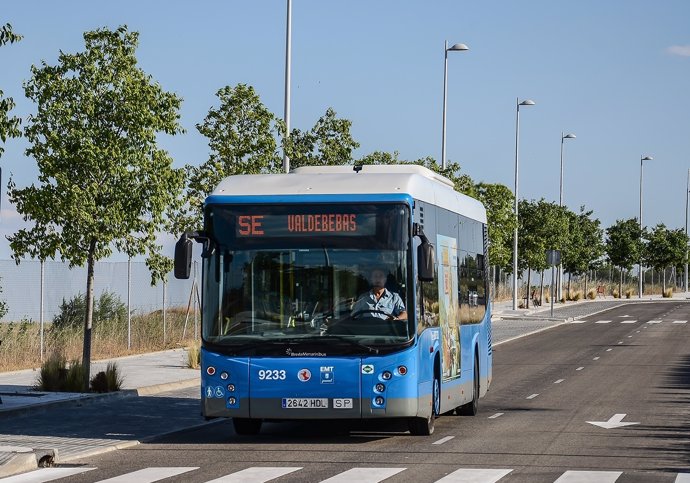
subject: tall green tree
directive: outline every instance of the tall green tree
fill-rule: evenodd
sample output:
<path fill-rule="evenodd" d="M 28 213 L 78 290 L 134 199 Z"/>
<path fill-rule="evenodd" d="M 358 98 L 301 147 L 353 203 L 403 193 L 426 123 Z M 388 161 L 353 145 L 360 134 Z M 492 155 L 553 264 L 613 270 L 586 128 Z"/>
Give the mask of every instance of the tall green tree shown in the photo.
<path fill-rule="evenodd" d="M 548 266 L 546 256 L 546 250 L 558 249 L 566 244 L 569 225 L 566 209 L 555 203 L 542 200 L 532 201 L 523 200 L 519 201 L 518 220 L 518 265 L 521 271 L 528 269 L 528 289 L 530 286 L 530 274 L 533 269 L 542 273 Z"/>
<path fill-rule="evenodd" d="M 643 250 L 643 257 L 645 264 L 652 267 L 656 270 L 664 272 L 663 279 L 663 286 L 662 290 L 666 291 L 666 279 L 665 274 L 668 267 L 684 268 L 688 239 L 683 230 L 679 229 L 673 230 L 668 229 L 663 223 L 655 226 L 647 235 Z"/>
<path fill-rule="evenodd" d="M 292 129 L 288 136 L 285 135 L 285 128 L 283 124 L 282 129 L 283 136 L 282 141 L 283 147 L 290 160 L 290 168 L 296 168 L 302 166 L 327 165 L 344 165 L 353 163 L 352 153 L 361 145 L 353 139 L 350 130 L 353 123 L 346 119 L 338 118 L 334 109 L 328 108 L 325 114 L 321 116 L 312 129 L 306 132 L 298 129 Z"/>
<path fill-rule="evenodd" d="M 4 97 L 4 92 L 0 89 L 0 156 L 1 158 L 5 150 L 3 145 L 8 138 L 15 138 L 21 136 L 20 126 L 21 122 L 20 118 L 9 115 L 9 112 L 15 107 L 15 103 L 12 97 Z M 8 23 L 0 27 L 0 46 L 2 46 L 20 41 L 23 37 L 13 31 L 11 24 Z"/>
<path fill-rule="evenodd" d="M 608 258 L 613 265 L 617 266 L 621 269 L 619 281 L 619 294 L 622 294 L 622 270 L 630 270 L 640 259 L 642 253 L 643 245 L 642 239 L 643 233 L 636 218 L 624 220 L 617 220 L 615 224 L 606 229 L 606 242 L 605 251 Z"/>
<path fill-rule="evenodd" d="M 487 213 L 488 234 L 490 242 L 489 249 L 489 260 L 492 265 L 509 269 L 512 263 L 513 235 L 516 224 L 513 202 L 514 198 L 511 190 L 503 184 L 478 183 L 477 188 L 478 199 L 485 205 Z"/>
<path fill-rule="evenodd" d="M 599 220 L 592 217 L 593 211 L 587 211 L 583 205 L 578 214 L 568 210 L 567 214 L 569 221 L 569 231 L 566 243 L 564 247 L 562 257 L 564 269 L 571 275 L 586 275 L 588 271 L 598 268 L 601 264 L 605 249 L 602 229 Z M 585 276 L 585 292 L 587 289 L 587 280 Z"/>
<path fill-rule="evenodd" d="M 177 233 L 189 230 L 200 230 L 203 224 L 202 206 L 205 199 L 223 178 L 231 175 L 244 174 L 277 173 L 282 169 L 282 159 L 278 152 L 276 139 L 280 126 L 277 117 L 267 109 L 253 87 L 243 84 L 239 84 L 234 87 L 226 86 L 216 92 L 219 105 L 211 108 L 202 123 L 197 124 L 198 131 L 208 139 L 210 151 L 208 160 L 199 166 L 189 165 L 185 167 L 187 175 L 187 188 L 177 212 L 171 217 L 173 221 L 171 231 Z"/>
<path fill-rule="evenodd" d="M 133 256 L 147 254 L 154 280 L 163 277 L 171 267 L 162 263 L 156 237 L 164 221 L 164 212 L 182 188 L 184 172 L 173 168 L 170 156 L 156 145 L 157 133 L 177 134 L 181 132 L 179 117 L 180 97 L 166 91 L 138 66 L 135 53 L 139 35 L 123 26 L 115 30 L 101 29 L 84 33 L 85 51 L 74 54 L 60 53 L 57 65 L 31 66 L 31 79 L 25 83 L 25 95 L 37 104 L 37 114 L 30 116 L 24 134 L 30 143 L 25 155 L 35 158 L 39 169 L 38 183 L 19 189 L 10 180 L 10 198 L 20 214 L 34 225 L 29 229 L 22 229 L 8 238 L 17 264 L 26 255 L 44 260 L 58 255 L 72 266 L 87 266 L 83 361 L 86 368 L 84 388 L 88 388 L 92 329 L 94 268 L 96 261 L 109 256 L 115 248 Z"/>

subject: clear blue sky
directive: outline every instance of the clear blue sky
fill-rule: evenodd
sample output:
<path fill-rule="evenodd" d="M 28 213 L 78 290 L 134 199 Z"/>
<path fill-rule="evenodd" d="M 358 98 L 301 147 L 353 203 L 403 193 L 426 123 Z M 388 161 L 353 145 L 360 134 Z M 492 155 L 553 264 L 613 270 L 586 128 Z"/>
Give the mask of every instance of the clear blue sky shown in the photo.
<path fill-rule="evenodd" d="M 292 126 L 307 130 L 332 106 L 341 117 L 351 120 L 353 137 L 361 144 L 356 157 L 378 150 L 399 152 L 402 159 L 441 157 L 441 144 L 444 41 L 466 43 L 470 51 L 449 53 L 447 129 L 447 157 L 477 181 L 502 183 L 514 189 L 515 98 L 533 99 L 537 105 L 520 110 L 520 198 L 558 200 L 561 131 L 576 133 L 578 139 L 566 141 L 564 201 L 573 211 L 585 204 L 606 228 L 617 220 L 639 216 L 640 155 L 655 157 L 644 165 L 644 224 L 684 228 L 686 184 L 690 158 L 690 1 L 678 0 L 495 1 L 491 2 L 359 0 L 340 1 L 292 0 Z M 140 33 L 138 56 L 141 68 L 184 99 L 181 115 L 187 134 L 162 140 L 178 165 L 203 163 L 208 157 L 207 143 L 194 127 L 215 103 L 215 92 L 224 85 L 251 84 L 271 111 L 283 117 L 286 5 L 285 0 L 219 1 L 43 1 L 5 2 L 0 19 L 25 37 L 20 43 L 0 48 L 0 88 L 17 102 L 16 114 L 23 115 L 36 111 L 21 90 L 33 63 L 55 64 L 59 51 L 83 51 L 83 31 L 125 24 Z M 10 171 L 20 187 L 36 180 L 36 162 L 23 156 L 23 141 L 9 140 L 2 160 L 4 186 Z M 5 235 L 14 232 L 21 222 L 8 204 L 3 185 L 0 258 L 10 257 Z"/>

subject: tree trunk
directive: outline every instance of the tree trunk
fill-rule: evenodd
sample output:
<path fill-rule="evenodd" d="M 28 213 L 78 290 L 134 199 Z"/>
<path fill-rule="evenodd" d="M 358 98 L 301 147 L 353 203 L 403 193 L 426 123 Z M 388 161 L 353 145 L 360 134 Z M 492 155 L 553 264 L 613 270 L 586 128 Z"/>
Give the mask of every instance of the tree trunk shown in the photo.
<path fill-rule="evenodd" d="M 571 272 L 568 272 L 568 279 L 567 294 L 566 299 L 571 298 L 571 280 L 572 276 Z"/>
<path fill-rule="evenodd" d="M 526 306 L 525 308 L 529 309 L 530 305 L 530 299 L 531 279 L 531 268 L 528 268 L 527 286 L 526 297 L 525 295 L 526 302 Z"/>
<path fill-rule="evenodd" d="M 542 303 L 544 299 L 543 294 L 544 296 L 544 270 L 542 270 L 540 274 L 540 291 L 539 300 L 540 304 Z"/>
<path fill-rule="evenodd" d="M 589 271 L 585 271 L 584 276 L 585 277 L 584 282 L 584 298 L 587 299 L 587 283 L 588 279 Z"/>
<path fill-rule="evenodd" d="M 662 295 L 665 294 L 666 290 L 666 278 L 665 276 L 666 272 L 666 268 L 664 268 L 663 270 L 662 279 L 663 277 L 662 290 Z"/>
<path fill-rule="evenodd" d="M 94 256 L 96 245 L 96 240 L 91 240 L 87 261 L 87 277 L 86 298 L 85 302 L 86 306 L 86 310 L 84 328 L 83 353 L 82 362 L 84 370 L 83 391 L 87 393 L 89 389 L 90 375 L 91 347 L 91 339 L 93 315 L 93 295 L 94 267 L 95 261 Z"/>
<path fill-rule="evenodd" d="M 622 267 L 620 267 L 620 271 L 619 288 L 619 298 L 622 298 L 622 292 L 623 274 Z"/>

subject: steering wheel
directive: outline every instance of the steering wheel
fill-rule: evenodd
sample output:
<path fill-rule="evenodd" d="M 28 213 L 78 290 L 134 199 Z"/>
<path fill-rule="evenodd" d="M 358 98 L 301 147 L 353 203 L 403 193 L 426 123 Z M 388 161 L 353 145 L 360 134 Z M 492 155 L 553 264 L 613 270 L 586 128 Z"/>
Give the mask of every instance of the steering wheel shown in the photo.
<path fill-rule="evenodd" d="M 363 309 L 351 313 L 350 317 L 353 319 L 359 319 L 362 315 L 367 314 L 381 314 L 386 315 L 386 318 L 381 320 L 394 321 L 394 316 L 382 310 L 374 309 Z"/>

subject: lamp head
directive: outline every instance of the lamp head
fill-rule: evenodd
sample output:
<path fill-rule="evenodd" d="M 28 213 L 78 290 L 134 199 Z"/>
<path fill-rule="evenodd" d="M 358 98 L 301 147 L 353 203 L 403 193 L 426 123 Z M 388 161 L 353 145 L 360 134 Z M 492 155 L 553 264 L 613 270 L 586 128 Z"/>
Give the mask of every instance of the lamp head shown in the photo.
<path fill-rule="evenodd" d="M 575 139 L 576 137 L 577 136 L 571 133 L 569 133 L 565 135 L 564 134 L 563 139 Z"/>
<path fill-rule="evenodd" d="M 642 158 L 641 156 L 641 161 L 646 161 L 653 160 L 653 157 L 649 156 L 643 156 Z"/>
<path fill-rule="evenodd" d="M 519 106 L 530 106 L 535 105 L 535 102 L 532 100 L 528 99 L 518 103 Z"/>
<path fill-rule="evenodd" d="M 462 43 L 457 43 L 452 46 L 446 49 L 448 51 L 465 51 L 469 50 L 468 46 Z"/>

